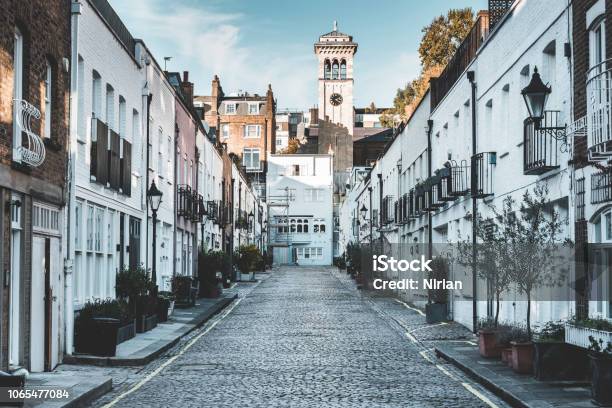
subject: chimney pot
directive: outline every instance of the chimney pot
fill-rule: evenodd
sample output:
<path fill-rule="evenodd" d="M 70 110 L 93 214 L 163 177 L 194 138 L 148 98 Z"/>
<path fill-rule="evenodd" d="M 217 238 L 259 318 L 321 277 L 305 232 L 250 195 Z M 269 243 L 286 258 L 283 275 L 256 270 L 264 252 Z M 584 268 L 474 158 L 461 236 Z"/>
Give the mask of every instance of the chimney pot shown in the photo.
<path fill-rule="evenodd" d="M 188 82 L 189 78 L 189 71 L 183 71 L 183 82 Z"/>

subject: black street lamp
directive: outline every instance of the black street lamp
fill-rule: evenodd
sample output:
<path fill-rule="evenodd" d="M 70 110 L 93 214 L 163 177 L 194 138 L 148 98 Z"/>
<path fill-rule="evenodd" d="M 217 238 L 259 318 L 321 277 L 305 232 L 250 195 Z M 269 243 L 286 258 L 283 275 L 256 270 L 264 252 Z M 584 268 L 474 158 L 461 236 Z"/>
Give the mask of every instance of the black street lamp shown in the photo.
<path fill-rule="evenodd" d="M 255 233 L 254 214 L 252 210 L 251 210 L 248 215 L 249 223 L 249 231 L 250 229 L 253 233 L 253 234 Z"/>
<path fill-rule="evenodd" d="M 552 91 L 551 87 L 544 84 L 536 66 L 535 68 L 531 80 L 528 86 L 523 89 L 521 93 L 524 99 L 531 118 L 538 128 L 543 118 L 547 100 Z"/>
<path fill-rule="evenodd" d="M 153 235 L 152 250 L 152 281 L 157 289 L 156 270 L 156 232 L 157 212 L 160 206 L 162 199 L 163 194 L 156 186 L 153 180 L 147 194 L 148 203 L 151 209 L 152 213 L 152 231 Z"/>
<path fill-rule="evenodd" d="M 366 204 L 363 204 L 360 210 L 361 214 L 364 219 L 365 220 L 368 210 L 366 206 L 364 205 Z"/>

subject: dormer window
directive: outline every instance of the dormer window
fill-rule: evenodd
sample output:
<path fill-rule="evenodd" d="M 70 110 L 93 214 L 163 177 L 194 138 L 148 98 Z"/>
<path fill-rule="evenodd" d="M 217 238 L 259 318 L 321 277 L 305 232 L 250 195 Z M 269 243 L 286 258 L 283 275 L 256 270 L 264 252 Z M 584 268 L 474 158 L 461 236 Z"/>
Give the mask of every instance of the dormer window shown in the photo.
<path fill-rule="evenodd" d="M 227 103 L 225 106 L 225 113 L 229 115 L 230 114 L 236 114 L 236 103 Z"/>
<path fill-rule="evenodd" d="M 258 115 L 259 113 L 259 103 L 249 103 L 248 106 L 248 111 L 249 115 Z"/>

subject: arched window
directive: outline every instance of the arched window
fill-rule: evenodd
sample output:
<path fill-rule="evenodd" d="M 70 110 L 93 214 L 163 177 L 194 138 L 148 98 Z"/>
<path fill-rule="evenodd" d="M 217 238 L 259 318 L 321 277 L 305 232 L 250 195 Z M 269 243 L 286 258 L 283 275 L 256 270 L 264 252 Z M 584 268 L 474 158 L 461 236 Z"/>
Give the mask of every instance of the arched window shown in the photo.
<path fill-rule="evenodd" d="M 327 59 L 326 58 L 324 65 L 324 78 L 327 79 L 331 79 L 331 65 L 329 60 Z"/>
<path fill-rule="evenodd" d="M 302 233 L 303 232 L 303 228 L 302 221 L 303 220 L 299 219 L 297 221 L 297 231 L 298 233 Z"/>
<path fill-rule="evenodd" d="M 294 219 L 293 218 L 290 222 L 290 229 L 291 233 L 295 233 L 296 231 L 296 220 Z"/>
<path fill-rule="evenodd" d="M 336 60 L 333 61 L 332 70 L 332 79 L 339 79 L 339 68 L 338 61 Z"/>
<path fill-rule="evenodd" d="M 346 79 L 346 60 L 343 59 L 341 62 L 340 74 L 340 78 L 342 79 Z"/>
<path fill-rule="evenodd" d="M 308 221 L 309 223 L 308 219 L 304 219 L 303 231 L 304 233 L 308 233 L 309 231 L 309 226 Z"/>

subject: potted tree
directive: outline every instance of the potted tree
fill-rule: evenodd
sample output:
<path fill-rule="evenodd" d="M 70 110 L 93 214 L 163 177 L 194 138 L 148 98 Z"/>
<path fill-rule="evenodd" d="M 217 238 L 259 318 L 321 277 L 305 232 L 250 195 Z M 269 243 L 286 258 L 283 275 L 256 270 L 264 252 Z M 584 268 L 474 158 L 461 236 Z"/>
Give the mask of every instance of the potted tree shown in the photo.
<path fill-rule="evenodd" d="M 260 265 L 261 261 L 261 255 L 259 249 L 254 245 L 244 245 L 239 248 L 238 254 L 234 257 L 238 260 L 238 267 L 242 275 L 242 280 L 246 280 L 255 281 L 254 273 Z M 247 280 L 244 275 L 248 275 Z"/>
<path fill-rule="evenodd" d="M 144 320 L 148 317 L 147 314 L 149 310 L 146 305 L 151 301 L 148 298 L 154 286 L 146 270 L 142 267 L 138 267 L 133 269 L 125 268 L 120 271 L 116 276 L 116 294 L 117 298 L 126 301 L 129 307 L 130 314 L 135 317 L 137 334 L 143 332 L 145 324 Z"/>
<path fill-rule="evenodd" d="M 218 284 L 219 276 L 222 272 L 222 262 L 223 252 L 206 252 L 202 251 L 199 255 L 198 267 L 200 286 L 200 297 L 215 298 L 219 296 L 221 291 Z"/>
<path fill-rule="evenodd" d="M 609 386 L 612 384 L 612 342 L 605 343 L 600 338 L 599 340 L 592 336 L 589 336 L 590 345 L 589 347 L 590 353 L 589 355 L 591 363 L 591 395 L 595 403 L 600 406 L 612 406 L 612 387 Z"/>
<path fill-rule="evenodd" d="M 426 305 L 426 319 L 427 323 L 436 323 L 446 321 L 448 316 L 448 291 L 445 289 L 428 289 L 428 302 Z M 442 281 L 448 279 L 448 271 L 449 273 L 448 261 L 442 257 L 435 257 L 430 264 L 430 268 L 433 270 L 429 273 L 429 279 L 433 279 L 437 281 Z"/>

